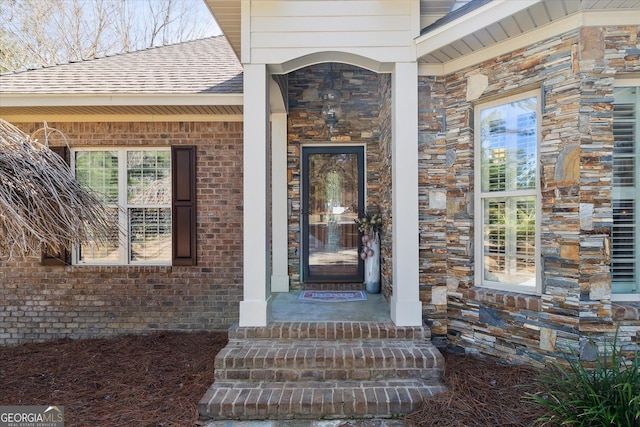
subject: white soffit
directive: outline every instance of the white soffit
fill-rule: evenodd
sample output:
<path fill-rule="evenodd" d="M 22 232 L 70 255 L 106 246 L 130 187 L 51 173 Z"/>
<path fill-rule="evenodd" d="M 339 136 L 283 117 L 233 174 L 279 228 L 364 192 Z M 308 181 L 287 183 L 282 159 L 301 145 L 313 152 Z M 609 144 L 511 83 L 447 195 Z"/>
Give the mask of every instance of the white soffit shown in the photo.
<path fill-rule="evenodd" d="M 203 0 L 213 15 L 216 22 L 227 39 L 239 59 L 241 55 L 241 2 L 249 0 Z"/>
<path fill-rule="evenodd" d="M 442 75 L 451 73 L 493 57 L 527 46 L 534 40 L 540 40 L 584 26 L 633 25 L 640 25 L 640 0 L 494 0 L 469 12 L 459 18 L 438 26 L 416 39 L 420 75 Z"/>
<path fill-rule="evenodd" d="M 8 121 L 21 122 L 47 117 L 49 121 L 69 119 L 72 115 L 75 121 L 95 121 L 98 116 L 113 121 L 129 121 L 133 120 L 150 121 L 238 121 L 242 118 L 243 94 L 223 95 L 218 94 L 176 95 L 172 94 L 156 95 L 133 94 L 89 95 L 31 94 L 3 94 L 0 98 L 0 117 Z"/>

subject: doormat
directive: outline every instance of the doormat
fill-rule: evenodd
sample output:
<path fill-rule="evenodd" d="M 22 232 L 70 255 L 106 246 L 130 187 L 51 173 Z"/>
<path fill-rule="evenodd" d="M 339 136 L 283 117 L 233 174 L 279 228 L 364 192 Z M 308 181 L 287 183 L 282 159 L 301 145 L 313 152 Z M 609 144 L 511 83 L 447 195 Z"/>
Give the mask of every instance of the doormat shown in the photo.
<path fill-rule="evenodd" d="M 324 302 L 338 302 L 361 301 L 368 300 L 365 291 L 302 291 L 299 297 L 299 301 Z"/>

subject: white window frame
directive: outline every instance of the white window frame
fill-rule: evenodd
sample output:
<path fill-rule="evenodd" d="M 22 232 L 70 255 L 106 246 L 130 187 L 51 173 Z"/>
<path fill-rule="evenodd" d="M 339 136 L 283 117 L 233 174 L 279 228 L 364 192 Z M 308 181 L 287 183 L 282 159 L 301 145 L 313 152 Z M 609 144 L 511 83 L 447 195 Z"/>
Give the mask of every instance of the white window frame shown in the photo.
<path fill-rule="evenodd" d="M 474 106 L 474 153 L 475 157 L 474 164 L 474 247 L 475 251 L 474 262 L 474 274 L 476 286 L 512 292 L 517 292 L 527 294 L 539 295 L 542 291 L 542 276 L 540 258 L 540 222 L 541 214 L 540 171 L 541 111 L 542 98 L 539 90 L 533 90 L 483 103 L 479 103 Z M 536 107 L 536 134 L 537 138 L 536 161 L 536 177 L 534 189 L 506 191 L 482 192 L 482 150 L 480 130 L 481 123 L 480 116 L 482 110 L 533 97 L 537 98 Z M 484 280 L 484 199 L 503 198 L 516 198 L 525 196 L 535 196 L 536 219 L 535 224 L 535 248 L 534 252 L 535 286 L 529 286 Z"/>
<path fill-rule="evenodd" d="M 636 218 L 636 238 L 635 240 L 636 258 L 639 264 L 640 262 L 640 224 L 640 198 L 637 197 L 635 206 L 638 211 Z M 613 301 L 640 301 L 640 293 L 613 293 L 613 282 L 612 280 L 611 299 Z M 638 92 L 640 89 L 640 78 L 633 78 L 631 79 L 616 79 L 614 82 L 614 88 L 627 87 L 636 87 Z M 635 170 L 636 186 L 636 192 L 640 187 L 640 146 L 637 147 Z M 640 123 L 637 123 L 636 130 L 636 137 L 635 141 L 637 145 L 640 144 Z M 640 118 L 640 106 L 636 105 L 636 119 Z M 616 194 L 617 190 L 612 187 L 612 200 Z M 640 271 L 637 271 L 638 276 L 636 280 L 640 280 Z"/>
<path fill-rule="evenodd" d="M 117 152 L 118 158 L 118 206 L 110 204 L 107 206 L 119 209 L 118 221 L 119 233 L 119 244 L 118 259 L 114 260 L 96 261 L 97 260 L 85 261 L 80 260 L 80 247 L 75 245 L 72 249 L 72 265 L 141 265 L 168 266 L 172 265 L 171 255 L 167 260 L 133 261 L 129 261 L 129 256 L 131 245 L 128 222 L 128 211 L 130 207 L 127 200 L 128 189 L 127 184 L 127 153 L 133 151 L 162 151 L 171 153 L 171 147 L 149 147 L 145 146 L 125 147 L 102 146 L 100 147 L 79 147 L 71 149 L 71 169 L 75 175 L 76 166 L 75 162 L 77 152 L 90 152 L 113 151 Z M 169 206 L 163 205 L 144 205 L 143 208 L 167 208 L 172 209 L 171 203 Z M 143 207 L 138 205 L 133 205 L 131 207 Z"/>

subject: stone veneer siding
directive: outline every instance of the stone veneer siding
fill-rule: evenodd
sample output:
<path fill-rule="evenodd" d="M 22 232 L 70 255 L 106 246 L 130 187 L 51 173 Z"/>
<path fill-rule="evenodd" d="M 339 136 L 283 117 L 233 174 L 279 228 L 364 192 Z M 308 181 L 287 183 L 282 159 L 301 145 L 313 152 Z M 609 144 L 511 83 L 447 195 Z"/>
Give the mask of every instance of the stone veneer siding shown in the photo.
<path fill-rule="evenodd" d="M 57 128 L 66 135 L 71 147 L 88 146 L 139 147 L 152 146 L 197 145 L 197 251 L 198 265 L 191 267 L 147 266 L 41 266 L 39 257 L 0 261 L 0 345 L 49 340 L 62 337 L 77 338 L 100 337 L 128 333 L 145 333 L 157 330 L 224 330 L 238 320 L 238 306 L 242 296 L 242 123 L 171 122 L 167 123 L 48 123 L 49 127 Z M 42 123 L 23 123 L 17 125 L 28 134 L 42 127 Z"/>
<path fill-rule="evenodd" d="M 605 336 L 611 336 L 620 325 L 618 340 L 628 350 L 640 344 L 638 303 L 617 304 L 614 314 L 610 298 L 609 241 L 612 221 L 611 186 L 613 140 L 611 126 L 614 79 L 640 70 L 638 57 L 625 57 L 625 49 L 637 48 L 640 27 L 586 28 L 554 37 L 444 77 L 420 77 L 420 208 L 421 300 L 434 337 L 447 339 L 451 344 L 513 360 L 543 362 L 572 347 L 588 360 Z M 474 287 L 473 251 L 474 131 L 472 126 L 474 105 L 534 88 L 543 88 L 546 102 L 542 107 L 540 146 L 542 209 L 540 215 L 543 294 L 534 296 Z M 489 86 L 477 101 L 466 102 L 467 78 L 475 73 L 488 76 Z"/>
<path fill-rule="evenodd" d="M 300 212 L 301 206 L 301 183 L 300 164 L 302 144 L 360 145 L 365 143 L 366 161 L 366 204 L 368 209 L 380 209 L 382 205 L 381 196 L 381 178 L 382 172 L 380 154 L 380 77 L 375 73 L 349 65 L 324 63 L 303 68 L 288 74 L 288 101 L 289 105 L 288 128 L 288 194 L 292 207 L 288 221 L 289 241 L 288 253 L 290 284 L 293 289 L 300 287 L 301 258 L 300 254 L 301 236 Z M 323 90 L 328 90 L 331 86 L 342 93 L 343 117 L 331 133 L 321 116 Z"/>
<path fill-rule="evenodd" d="M 393 231 L 392 222 L 392 118 L 391 114 L 392 102 L 392 92 L 391 75 L 385 74 L 380 74 L 380 137 L 379 141 L 380 147 L 380 168 L 381 190 L 379 198 L 380 202 L 380 212 L 385 220 L 385 229 L 381 236 L 381 259 L 380 263 L 381 273 L 381 291 L 389 302 L 393 291 L 393 256 L 392 235 Z"/>

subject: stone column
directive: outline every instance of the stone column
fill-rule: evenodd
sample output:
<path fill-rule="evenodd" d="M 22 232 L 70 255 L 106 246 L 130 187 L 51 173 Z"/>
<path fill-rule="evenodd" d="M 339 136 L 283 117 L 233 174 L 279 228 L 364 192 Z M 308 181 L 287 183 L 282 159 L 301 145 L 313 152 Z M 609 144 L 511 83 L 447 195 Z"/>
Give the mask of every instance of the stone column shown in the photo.
<path fill-rule="evenodd" d="M 419 239 L 418 206 L 418 74 L 417 63 L 411 63 L 396 63 L 392 78 L 392 207 L 393 217 L 392 232 L 393 260 L 393 294 L 391 300 L 391 317 L 396 326 L 422 326 L 422 308 L 419 296 Z"/>
<path fill-rule="evenodd" d="M 268 96 L 268 74 L 265 64 L 246 64 L 244 68 L 244 93 L 243 198 L 244 203 L 243 218 L 243 299 L 240 303 L 239 326 L 266 326 L 271 316 L 271 301 L 270 290 L 268 206 L 269 188 L 269 119 Z"/>

